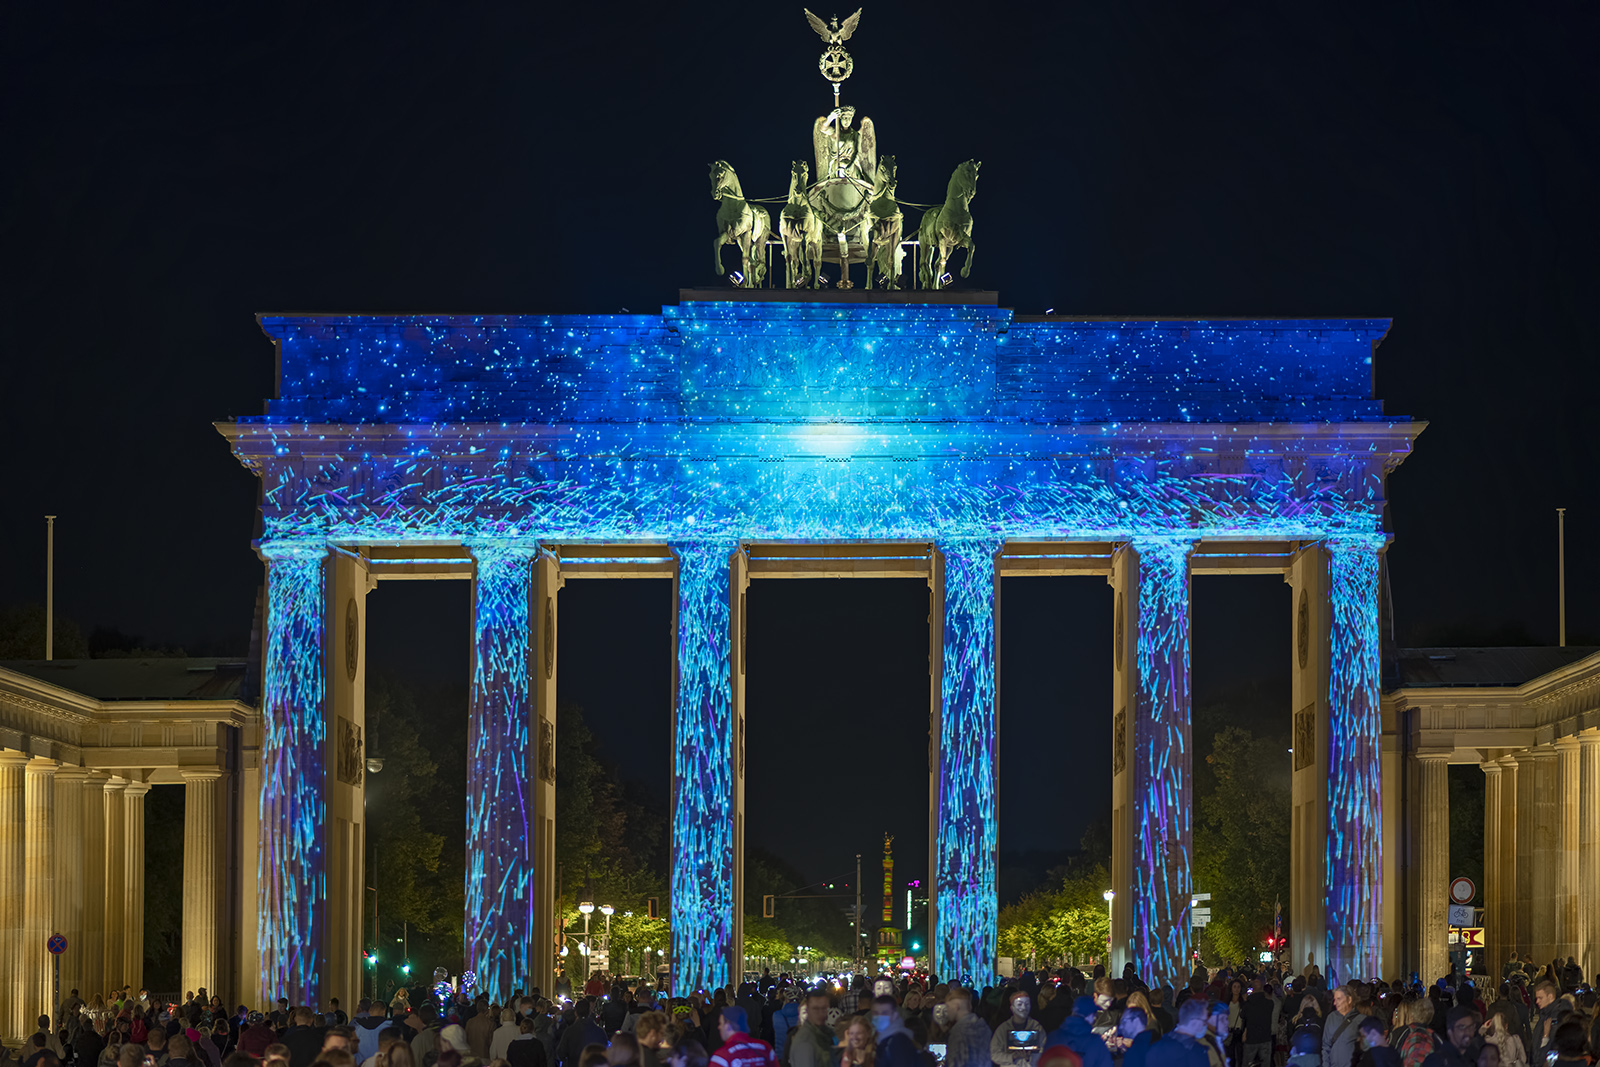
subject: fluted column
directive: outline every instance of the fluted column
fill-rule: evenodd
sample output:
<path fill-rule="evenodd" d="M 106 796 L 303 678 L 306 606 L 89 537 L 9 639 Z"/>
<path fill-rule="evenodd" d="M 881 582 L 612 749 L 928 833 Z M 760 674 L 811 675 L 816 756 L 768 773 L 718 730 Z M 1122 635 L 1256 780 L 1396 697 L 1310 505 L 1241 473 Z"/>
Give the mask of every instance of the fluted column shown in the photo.
<path fill-rule="evenodd" d="M 62 994 L 73 988 L 85 989 L 82 963 L 85 951 L 84 936 L 84 844 L 85 840 L 84 787 L 87 772 L 81 767 L 61 766 L 54 776 L 54 808 L 56 845 L 51 850 L 54 870 L 55 928 L 66 937 L 68 946 L 60 961 Z M 50 1010 L 54 1015 L 56 1005 L 51 1005 Z"/>
<path fill-rule="evenodd" d="M 110 989 L 105 970 L 106 919 L 105 902 L 106 846 L 104 788 L 108 778 L 103 771 L 91 771 L 82 782 L 83 824 L 83 945 L 80 955 L 80 992 L 87 1003 L 95 993 L 103 995 Z"/>
<path fill-rule="evenodd" d="M 997 592 L 995 558 L 1000 543 L 988 540 L 940 542 L 938 549 L 942 559 L 942 643 L 938 762 L 939 772 L 937 817 L 935 966 L 940 976 L 974 987 L 993 983 L 997 935 L 997 773 L 996 769 L 997 719 L 995 604 Z"/>
<path fill-rule="evenodd" d="M 1383 897 L 1380 685 L 1379 582 L 1382 535 L 1329 542 L 1329 596 L 1331 608 L 1328 718 L 1328 832 L 1326 846 L 1327 963 L 1330 980 L 1345 981 L 1376 976 L 1381 970 Z"/>
<path fill-rule="evenodd" d="M 182 771 L 185 789 L 183 870 L 183 917 L 181 952 L 181 981 L 185 991 L 203 987 L 209 991 L 221 990 L 225 984 L 221 969 L 222 939 L 226 933 L 222 905 L 224 858 L 221 853 L 223 831 L 220 821 L 219 783 L 223 772 L 212 769 Z"/>
<path fill-rule="evenodd" d="M 1144 982 L 1182 985 L 1190 970 L 1192 867 L 1192 736 L 1190 666 L 1190 596 L 1189 559 L 1195 543 L 1186 539 L 1146 539 L 1132 542 L 1116 554 L 1111 582 L 1117 591 L 1114 625 L 1124 644 L 1114 658 L 1115 734 L 1113 802 L 1123 801 L 1122 816 L 1116 820 L 1113 870 L 1114 962 L 1131 962 Z"/>
<path fill-rule="evenodd" d="M 672 897 L 672 982 L 675 995 L 727 985 L 733 933 L 733 767 L 731 651 L 730 562 L 739 545 L 734 541 L 680 542 L 672 546 L 678 558 L 674 730 L 674 791 L 670 885 Z"/>
<path fill-rule="evenodd" d="M 1420 973 L 1424 984 L 1430 984 L 1448 971 L 1449 835 L 1448 752 L 1418 752 L 1417 840 L 1418 862 L 1417 892 L 1418 900 L 1417 931 Z"/>
<path fill-rule="evenodd" d="M 25 975 L 21 990 L 26 997 L 23 1007 L 29 1016 L 55 1015 L 52 987 L 53 969 L 46 942 L 54 932 L 55 908 L 55 866 L 52 851 L 58 845 L 54 816 L 54 778 L 59 766 L 53 759 L 36 757 L 27 764 L 25 771 L 25 800 L 27 816 L 25 851 L 24 929 L 22 959 Z"/>
<path fill-rule="evenodd" d="M 5 1040 L 19 1042 L 34 1030 L 33 1020 L 27 1018 L 31 990 L 23 964 L 25 923 L 26 795 L 25 773 L 28 757 L 20 752 L 0 752 L 0 982 L 0 1017 Z"/>
<path fill-rule="evenodd" d="M 107 990 L 117 989 L 128 982 L 125 952 L 126 920 L 126 850 L 124 793 L 128 785 L 127 779 L 113 777 L 105 782 L 103 796 L 105 839 L 105 866 L 102 892 L 104 900 L 104 980 Z"/>
<path fill-rule="evenodd" d="M 1557 925 L 1556 911 L 1557 879 L 1559 875 L 1560 813 L 1557 792 L 1558 766 L 1554 746 L 1546 745 L 1532 749 L 1528 756 L 1532 769 L 1532 891 L 1530 901 L 1531 943 L 1530 950 L 1536 963 L 1542 966 L 1552 960 L 1556 947 Z"/>
<path fill-rule="evenodd" d="M 143 984 L 145 876 L 145 798 L 151 788 L 146 782 L 136 781 L 129 784 L 124 793 L 124 927 L 123 958 L 126 976 L 124 980 L 136 992 Z"/>
<path fill-rule="evenodd" d="M 1586 975 L 1593 975 L 1600 970 L 1600 731 L 1590 731 L 1579 736 L 1581 755 L 1579 794 L 1579 892 L 1582 954 L 1579 958 Z"/>
<path fill-rule="evenodd" d="M 1555 886 L 1556 954 L 1564 959 L 1569 956 L 1580 959 L 1583 954 L 1580 901 L 1578 896 L 1580 872 L 1579 857 L 1580 828 L 1581 750 L 1576 737 L 1567 737 L 1557 743 L 1557 854 L 1558 871 Z"/>
<path fill-rule="evenodd" d="M 258 838 L 257 929 L 261 974 L 257 995 L 264 1004 L 286 996 L 292 1004 L 322 1004 L 324 995 L 322 946 L 328 910 L 325 845 L 327 814 L 325 787 L 326 710 L 324 544 L 308 542 L 270 542 L 259 548 L 267 563 L 268 611 L 262 701 L 260 828 Z"/>
<path fill-rule="evenodd" d="M 533 561 L 539 549 L 535 543 L 472 545 L 475 568 L 473 599 L 474 651 L 468 732 L 465 955 L 467 968 L 476 972 L 480 989 L 500 1003 L 525 984 L 529 970 L 528 951 L 531 941 L 529 788 L 530 662 Z"/>
<path fill-rule="evenodd" d="M 1495 760 L 1480 765 L 1485 777 L 1484 830 L 1484 884 L 1482 888 L 1486 917 L 1485 953 L 1489 971 L 1497 975 L 1507 953 L 1506 928 L 1501 917 L 1506 908 L 1508 889 L 1501 864 L 1504 793 L 1505 769 Z"/>

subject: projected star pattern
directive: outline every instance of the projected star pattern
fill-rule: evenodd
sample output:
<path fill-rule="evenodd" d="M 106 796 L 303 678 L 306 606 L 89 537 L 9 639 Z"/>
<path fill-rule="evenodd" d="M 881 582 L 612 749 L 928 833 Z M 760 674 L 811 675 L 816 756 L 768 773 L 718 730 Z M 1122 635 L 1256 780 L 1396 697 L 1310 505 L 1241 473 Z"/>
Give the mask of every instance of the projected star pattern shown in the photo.
<path fill-rule="evenodd" d="M 1370 398 L 1371 351 L 1387 322 L 1020 322 L 993 306 L 686 303 L 659 316 L 266 318 L 263 327 L 281 343 L 283 388 L 266 415 L 227 428 L 238 455 L 264 477 L 264 544 L 428 540 L 519 542 L 625 541 L 680 544 L 679 686 L 672 873 L 675 989 L 726 983 L 732 912 L 726 559 L 740 540 L 917 540 L 954 545 L 1024 540 L 1119 541 L 1162 537 L 1380 542 L 1383 476 L 1408 453 L 1413 433 Z M 987 979 L 994 963 L 993 850 L 965 845 L 994 834 L 992 567 L 961 551 L 948 575 L 940 791 L 951 799 L 937 831 L 941 972 Z M 1362 905 L 1343 913 L 1329 897 L 1330 942 L 1371 944 L 1377 862 L 1376 753 L 1376 585 L 1350 577 L 1335 583 L 1335 724 L 1356 731 L 1333 767 L 1329 796 L 1350 834 L 1330 836 L 1330 884 Z M 1181 951 L 1187 895 L 1187 836 L 1174 854 L 1150 847 L 1136 910 L 1149 962 Z M 1157 675 L 1179 661 L 1174 602 L 1151 609 L 1147 693 L 1179 684 Z M 283 695 L 320 684 L 320 665 L 287 640 L 272 642 Z M 1171 781 L 1136 797 L 1133 821 L 1185 832 Z M 1187 700 L 1162 698 L 1172 715 L 1144 724 L 1173 743 L 1187 732 Z M 262 941 L 282 954 L 302 935 L 290 924 L 269 933 L 264 904 Z M 274 598 L 270 625 L 275 635 L 301 622 Z M 473 855 L 469 870 L 509 870 L 503 859 Z M 1156 864 L 1181 863 L 1157 886 Z M 474 850 L 503 847 L 477 837 Z"/>

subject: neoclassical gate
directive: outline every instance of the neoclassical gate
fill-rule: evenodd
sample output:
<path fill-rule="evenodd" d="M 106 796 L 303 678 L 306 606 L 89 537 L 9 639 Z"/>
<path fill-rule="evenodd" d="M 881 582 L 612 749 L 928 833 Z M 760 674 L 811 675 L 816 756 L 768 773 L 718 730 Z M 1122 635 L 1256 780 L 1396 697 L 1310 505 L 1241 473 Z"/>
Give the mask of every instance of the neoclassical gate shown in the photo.
<path fill-rule="evenodd" d="M 1283 573 L 1295 588 L 1294 952 L 1346 977 L 1381 969 L 1389 865 L 1379 698 L 1378 592 L 1385 476 L 1406 457 L 1423 424 L 1385 416 L 1372 394 L 1372 361 L 1388 320 L 1109 320 L 1014 315 L 986 293 L 814 294 L 692 291 L 657 316 L 262 316 L 279 354 L 279 390 L 264 415 L 218 424 L 241 461 L 261 476 L 268 599 L 257 869 L 255 951 L 243 968 L 266 996 L 312 1002 L 357 991 L 364 819 L 361 762 L 364 593 L 382 578 L 456 576 L 474 581 L 465 955 L 490 993 L 550 983 L 553 966 L 554 706 L 559 590 L 568 578 L 655 575 L 676 583 L 672 901 L 674 987 L 720 986 L 735 977 L 741 950 L 744 588 L 765 573 L 926 574 L 931 593 L 930 926 L 937 974 L 982 983 L 996 967 L 996 588 L 1002 574 L 1103 573 L 1115 588 L 1113 957 L 1155 982 L 1187 974 L 1191 923 L 1189 580 L 1191 573 Z M 1061 764 L 1102 754 L 1040 753 Z"/>

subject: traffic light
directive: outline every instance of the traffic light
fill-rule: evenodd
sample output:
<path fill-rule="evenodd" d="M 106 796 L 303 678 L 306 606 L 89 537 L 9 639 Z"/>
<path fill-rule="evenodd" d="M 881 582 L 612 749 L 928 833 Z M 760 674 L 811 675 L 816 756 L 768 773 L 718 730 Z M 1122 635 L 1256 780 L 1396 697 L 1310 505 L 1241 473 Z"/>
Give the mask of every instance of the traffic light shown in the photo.
<path fill-rule="evenodd" d="M 763 895 L 763 918 L 773 918 L 775 915 L 775 899 L 774 895 Z"/>
<path fill-rule="evenodd" d="M 369 950 L 364 953 L 366 962 L 369 967 L 375 967 L 379 961 L 378 953 L 373 950 Z"/>
<path fill-rule="evenodd" d="M 411 972 L 411 966 L 408 960 L 401 965 L 400 969 L 403 974 L 408 976 Z"/>

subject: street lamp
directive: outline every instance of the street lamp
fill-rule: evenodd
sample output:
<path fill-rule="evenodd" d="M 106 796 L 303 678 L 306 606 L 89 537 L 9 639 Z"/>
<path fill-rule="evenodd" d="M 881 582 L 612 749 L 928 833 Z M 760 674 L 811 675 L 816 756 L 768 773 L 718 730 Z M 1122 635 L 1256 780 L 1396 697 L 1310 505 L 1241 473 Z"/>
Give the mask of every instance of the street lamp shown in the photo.
<path fill-rule="evenodd" d="M 606 922 L 604 936 L 603 949 L 606 956 L 606 967 L 611 969 L 610 952 L 610 920 L 615 911 L 614 905 L 602 904 L 599 909 L 605 917 Z"/>
<path fill-rule="evenodd" d="M 584 956 L 587 957 L 590 937 L 590 917 L 596 908 L 592 901 L 583 901 L 578 904 L 579 911 L 583 914 L 585 922 L 584 938 L 582 951 Z M 586 962 L 584 977 L 588 978 L 589 970 Z"/>
<path fill-rule="evenodd" d="M 1116 893 L 1111 889 L 1106 889 L 1102 895 L 1107 904 L 1108 912 L 1107 962 L 1109 965 L 1110 959 L 1110 952 L 1112 945 L 1113 901 Z"/>

